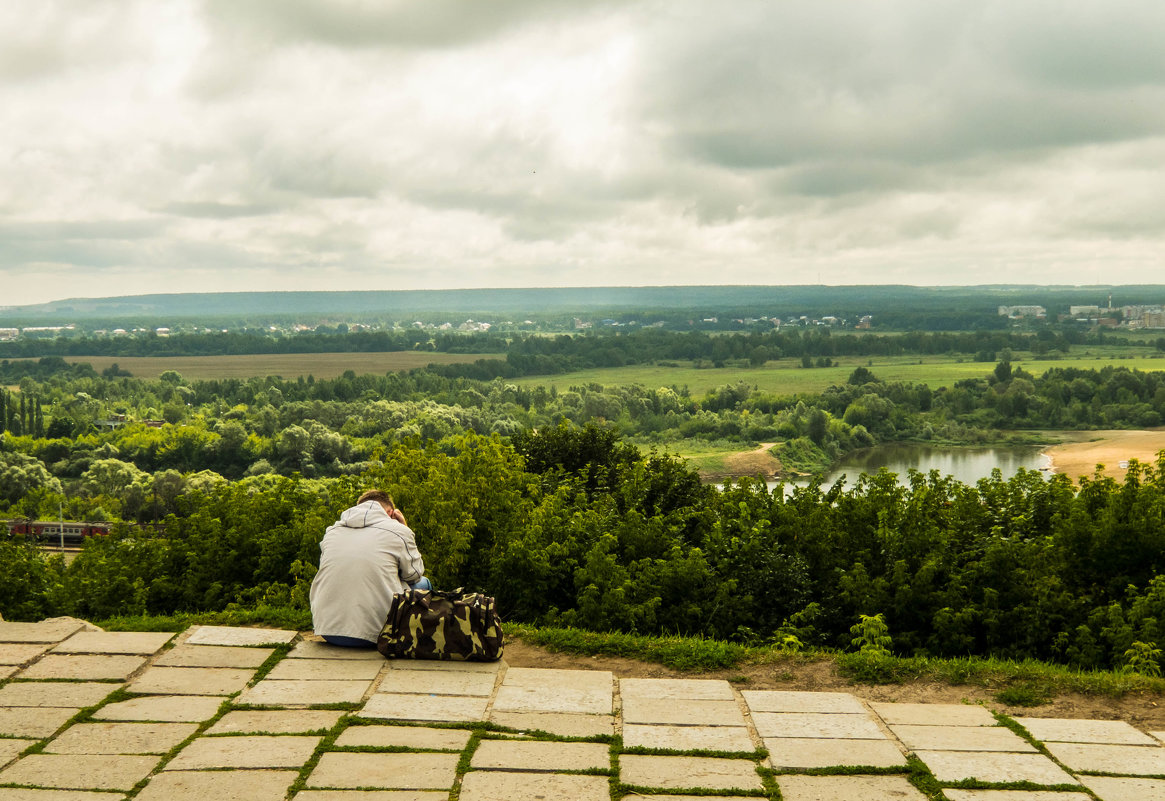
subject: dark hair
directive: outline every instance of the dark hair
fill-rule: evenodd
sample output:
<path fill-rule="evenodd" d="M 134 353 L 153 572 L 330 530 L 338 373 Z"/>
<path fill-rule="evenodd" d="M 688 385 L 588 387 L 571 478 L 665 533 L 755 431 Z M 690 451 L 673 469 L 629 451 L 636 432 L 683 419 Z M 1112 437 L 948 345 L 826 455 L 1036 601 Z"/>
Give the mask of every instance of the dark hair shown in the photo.
<path fill-rule="evenodd" d="M 368 501 L 376 501 L 380 503 L 385 503 L 392 507 L 396 508 L 392 498 L 388 493 L 381 490 L 370 490 L 363 493 L 358 499 L 357 504 L 362 504 Z"/>

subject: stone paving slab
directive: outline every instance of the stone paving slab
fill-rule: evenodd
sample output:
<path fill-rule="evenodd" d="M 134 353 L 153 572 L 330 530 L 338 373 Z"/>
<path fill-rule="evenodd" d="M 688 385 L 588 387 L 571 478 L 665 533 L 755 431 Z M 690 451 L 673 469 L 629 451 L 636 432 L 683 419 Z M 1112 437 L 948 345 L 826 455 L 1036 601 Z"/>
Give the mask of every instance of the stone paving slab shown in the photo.
<path fill-rule="evenodd" d="M 639 747 L 683 751 L 694 750 L 752 752 L 756 748 L 744 726 L 681 726 L 626 724 L 623 729 L 623 744 L 629 748 Z"/>
<path fill-rule="evenodd" d="M 697 788 L 715 790 L 760 790 L 764 788 L 756 769 L 756 763 L 751 760 L 684 756 L 651 756 L 627 754 L 620 757 L 620 776 L 623 783 L 638 786 L 666 789 L 680 789 Z"/>
<path fill-rule="evenodd" d="M 0 681 L 4 680 L 15 674 L 21 668 L 16 665 L 0 665 Z"/>
<path fill-rule="evenodd" d="M 654 794 L 648 797 L 652 801 L 757 801 L 757 796 L 735 796 L 713 795 L 701 795 L 697 796 L 687 795 L 659 794 Z M 626 798 L 633 798 L 629 796 Z"/>
<path fill-rule="evenodd" d="M 856 697 L 847 693 L 784 691 L 755 691 L 745 690 L 742 694 L 751 712 L 789 712 L 812 713 L 868 714 L 867 710 Z"/>
<path fill-rule="evenodd" d="M 892 725 L 891 730 L 909 750 L 964 751 L 1037 752 L 1036 748 L 1007 728 L 998 727 Z"/>
<path fill-rule="evenodd" d="M 1038 718 L 1023 717 L 1014 719 L 1038 740 L 1048 742 L 1088 743 L 1138 745 L 1158 745 L 1157 741 L 1138 730 L 1126 722 L 1117 720 L 1089 720 Z"/>
<path fill-rule="evenodd" d="M 68 618 L 57 620 L 47 620 L 35 623 L 0 621 L 0 642 L 9 643 L 46 643 L 55 644 L 77 632 L 87 625 L 82 621 Z"/>
<path fill-rule="evenodd" d="M 715 700 L 734 701 L 733 692 L 729 682 L 721 680 L 674 679 L 638 679 L 631 678 L 619 680 L 620 692 L 625 702 L 628 698 L 701 700 Z"/>
<path fill-rule="evenodd" d="M 25 788 L 5 788 L 4 793 L 4 801 L 122 801 L 126 797 L 121 793 L 95 792 L 76 790 L 37 789 Z"/>
<path fill-rule="evenodd" d="M 21 672 L 19 678 L 46 679 L 75 679 L 80 680 L 113 679 L 125 680 L 146 663 L 148 657 L 135 655 L 73 654 L 54 654 L 47 655 Z"/>
<path fill-rule="evenodd" d="M 888 740 L 855 740 L 804 738 L 771 738 L 763 741 L 770 753 L 769 762 L 775 768 L 820 768 L 850 766 L 889 767 L 906 766 L 906 758 L 894 743 Z"/>
<path fill-rule="evenodd" d="M 1045 744 L 1049 752 L 1071 770 L 1132 775 L 1165 775 L 1165 748 L 1158 746 L 1136 746 L 1097 744 L 1063 743 L 1050 742 Z"/>
<path fill-rule="evenodd" d="M 49 649 L 50 644 L 34 643 L 0 643 L 0 665 L 21 665 L 38 657 Z"/>
<path fill-rule="evenodd" d="M 470 722 L 484 720 L 488 698 L 461 696 L 432 696 L 405 694 L 377 693 L 365 705 L 359 715 L 366 718 L 415 721 L 450 722 Z"/>
<path fill-rule="evenodd" d="M 191 628 L 190 635 L 185 642 L 192 645 L 247 646 L 277 645 L 291 643 L 299 632 L 276 629 L 211 626 L 197 626 Z"/>
<path fill-rule="evenodd" d="M 903 776 L 821 776 L 784 775 L 775 777 L 784 801 L 868 801 L 925 801 L 926 797 Z"/>
<path fill-rule="evenodd" d="M 412 790 L 390 790 L 368 791 L 336 790 L 305 790 L 296 794 L 295 801 L 447 801 L 449 793 L 445 791 Z"/>
<path fill-rule="evenodd" d="M 609 693 L 613 692 L 614 676 L 610 671 L 600 671 L 534 668 L 515 668 L 507 669 L 502 686 L 514 686 L 558 689 L 564 687 L 576 689 L 584 689 Z"/>
<path fill-rule="evenodd" d="M 9 707 L 85 707 L 95 705 L 119 688 L 119 684 L 92 682 L 17 682 L 8 684 L 0 689 L 0 706 Z"/>
<path fill-rule="evenodd" d="M 338 710 L 239 710 L 228 712 L 205 733 L 210 734 L 242 734 L 246 733 L 297 734 L 328 730 L 334 727 L 344 713 Z"/>
<path fill-rule="evenodd" d="M 568 743 L 540 741 L 484 740 L 479 745 L 472 758 L 471 769 L 527 770 L 532 771 L 579 771 L 595 769 L 610 770 L 610 751 L 608 745 L 593 743 Z"/>
<path fill-rule="evenodd" d="M 0 738 L 0 767 L 2 767 L 14 759 L 27 748 L 37 742 L 37 740 L 29 739 L 12 739 Z"/>
<path fill-rule="evenodd" d="M 989 783 L 1001 783 L 1025 781 L 1040 785 L 1065 784 L 1078 784 L 1075 779 L 1042 754 L 1035 754 L 935 751 L 916 751 L 916 755 L 928 766 L 940 782 L 956 782 L 972 778 Z"/>
<path fill-rule="evenodd" d="M 68 754 L 113 755 L 136 754 L 164 754 L 195 733 L 198 727 L 196 723 L 116 723 L 107 722 L 74 725 L 50 742 L 44 749 L 45 753 Z"/>
<path fill-rule="evenodd" d="M 293 706 L 304 706 L 339 703 L 359 703 L 371 685 L 371 680 L 280 680 L 264 679 L 245 691 L 237 700 L 238 704 Z"/>
<path fill-rule="evenodd" d="M 174 722 L 200 722 L 208 720 L 216 714 L 223 700 L 221 697 L 199 696 L 146 696 L 108 704 L 97 710 L 93 715 L 94 719 L 103 720 Z"/>
<path fill-rule="evenodd" d="M 769 713 L 765 712 L 752 714 L 753 723 L 762 738 L 783 737 L 841 739 L 868 739 L 875 740 L 886 739 L 886 735 L 869 716 L 860 715 L 825 713 Z"/>
<path fill-rule="evenodd" d="M 505 664 L 504 660 L 493 662 L 471 662 L 413 659 L 386 659 L 390 669 L 399 670 L 427 670 L 461 672 L 498 673 Z"/>
<path fill-rule="evenodd" d="M 62 642 L 51 650 L 55 653 L 111 654 L 125 654 L 152 655 L 176 635 L 174 633 L 160 632 L 126 632 L 80 631 Z"/>
<path fill-rule="evenodd" d="M 507 712 L 494 710 L 490 715 L 490 721 L 499 725 L 522 731 L 542 731 L 565 737 L 584 737 L 613 735 L 614 729 L 614 717 L 610 715 L 597 715 L 537 712 Z"/>
<path fill-rule="evenodd" d="M 494 709 L 507 712 L 556 712 L 586 714 L 611 714 L 613 706 L 613 695 L 611 690 L 601 690 L 592 688 L 519 686 L 503 684 L 495 694 Z"/>
<path fill-rule="evenodd" d="M 300 768 L 307 762 L 322 738 L 318 736 L 259 736 L 203 737 L 194 740 L 165 765 L 164 771 L 222 768 Z"/>
<path fill-rule="evenodd" d="M 1034 790 L 964 790 L 947 788 L 943 792 L 950 801 L 1091 801 L 1090 797 L 1082 792 L 1032 791 Z M 1145 798 L 1139 801 L 1147 801 Z"/>
<path fill-rule="evenodd" d="M 302 640 L 286 655 L 289 658 L 328 659 L 355 660 L 373 661 L 383 664 L 388 660 L 374 648 L 358 648 L 337 646 L 326 643 L 322 639 L 308 638 Z"/>
<path fill-rule="evenodd" d="M 0 707 L 0 734 L 15 737 L 30 737 L 41 739 L 50 736 L 81 710 L 77 708 L 22 707 L 12 708 Z"/>
<path fill-rule="evenodd" d="M 153 664 L 157 666 L 174 667 L 213 667 L 236 668 L 258 668 L 274 653 L 274 649 L 269 648 L 226 646 L 205 646 L 181 644 L 164 653 Z"/>
<path fill-rule="evenodd" d="M 871 703 L 872 708 L 886 724 L 965 726 L 996 726 L 997 722 L 991 712 L 984 707 L 962 704 L 883 703 Z"/>
<path fill-rule="evenodd" d="M 413 726 L 352 725 L 342 732 L 333 745 L 337 747 L 406 747 L 417 749 L 463 751 L 472 733 L 468 730 L 456 729 L 441 729 Z"/>
<path fill-rule="evenodd" d="M 609 781 L 605 776 L 570 775 L 549 773 L 539 774 L 493 771 L 474 771 L 465 775 L 461 788 L 460 801 L 543 801 L 547 799 L 569 799 L 573 801 L 610 801 Z"/>
<path fill-rule="evenodd" d="M 355 753 L 332 752 L 323 754 L 318 764 L 307 779 L 307 787 L 345 788 L 426 789 L 450 790 L 454 782 L 459 755 L 440 753 Z"/>
<path fill-rule="evenodd" d="M 128 692 L 136 694 L 224 696 L 242 691 L 254 675 L 255 670 L 243 668 L 200 668 L 151 666 L 126 688 Z"/>
<path fill-rule="evenodd" d="M 328 680 L 359 680 L 370 682 L 378 676 L 383 664 L 366 660 L 335 660 L 303 659 L 291 660 L 285 659 L 277 663 L 266 678 L 273 680 L 298 680 L 305 681 Z"/>
<path fill-rule="evenodd" d="M 0 784 L 7 783 L 30 785 L 49 788 L 92 790 L 130 790 L 139 781 L 147 776 L 160 760 L 155 756 L 72 755 L 35 754 L 21 758 L 0 773 Z"/>
<path fill-rule="evenodd" d="M 625 723 L 685 725 L 711 725 L 739 727 L 746 724 L 742 713 L 735 701 L 665 699 L 645 697 L 623 698 L 622 716 Z"/>
<path fill-rule="evenodd" d="M 1093 792 L 1103 801 L 1165 801 L 1165 780 L 1111 777 L 1083 776 L 1080 779 L 1083 785 Z"/>
<path fill-rule="evenodd" d="M 478 672 L 460 673 L 433 671 L 390 671 L 383 679 L 377 689 L 381 692 L 484 696 L 488 696 L 492 693 L 496 680 L 496 674 Z"/>
<path fill-rule="evenodd" d="M 153 777 L 134 801 L 283 801 L 289 788 L 298 776 L 298 771 L 284 770 L 240 770 L 236 771 L 172 771 L 159 773 Z"/>

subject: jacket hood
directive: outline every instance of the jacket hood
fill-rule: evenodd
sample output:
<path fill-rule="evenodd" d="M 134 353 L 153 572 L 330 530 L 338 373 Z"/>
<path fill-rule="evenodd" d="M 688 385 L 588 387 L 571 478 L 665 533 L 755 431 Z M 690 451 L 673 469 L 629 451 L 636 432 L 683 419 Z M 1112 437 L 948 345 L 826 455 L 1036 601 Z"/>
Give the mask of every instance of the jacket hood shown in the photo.
<path fill-rule="evenodd" d="M 362 528 L 384 522 L 390 519 L 384 509 L 378 502 L 370 500 L 346 510 L 342 513 L 339 521 L 341 525 L 351 528 Z"/>

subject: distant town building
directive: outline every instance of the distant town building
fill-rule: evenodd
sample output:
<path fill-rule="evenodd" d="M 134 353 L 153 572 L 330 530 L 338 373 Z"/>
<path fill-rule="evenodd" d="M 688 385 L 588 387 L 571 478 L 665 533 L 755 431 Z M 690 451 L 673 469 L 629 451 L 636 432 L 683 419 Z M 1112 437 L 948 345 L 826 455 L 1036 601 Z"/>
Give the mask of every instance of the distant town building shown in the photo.
<path fill-rule="evenodd" d="M 1069 314 L 1073 317 L 1094 317 L 1099 316 L 1101 308 L 1097 305 L 1074 305 L 1069 307 Z"/>
<path fill-rule="evenodd" d="M 0 341 L 11 341 L 17 339 L 20 334 L 20 330 L 16 328 L 0 328 Z"/>
<path fill-rule="evenodd" d="M 872 325 L 872 315 L 862 315 L 855 327 L 860 330 L 869 330 Z"/>
<path fill-rule="evenodd" d="M 1032 318 L 1046 318 L 1047 312 L 1045 307 L 1037 305 L 1000 305 L 998 308 L 998 315 L 1007 317 L 1011 319 Z"/>

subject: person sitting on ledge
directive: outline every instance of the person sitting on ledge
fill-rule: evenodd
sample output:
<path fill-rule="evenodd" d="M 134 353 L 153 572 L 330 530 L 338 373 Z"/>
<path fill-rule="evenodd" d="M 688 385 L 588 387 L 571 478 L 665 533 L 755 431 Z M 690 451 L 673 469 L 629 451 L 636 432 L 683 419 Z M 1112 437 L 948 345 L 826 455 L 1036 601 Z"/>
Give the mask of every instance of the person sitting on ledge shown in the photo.
<path fill-rule="evenodd" d="M 387 493 L 378 490 L 362 493 L 356 505 L 344 511 L 338 521 L 328 528 L 320 544 L 321 554 L 319 569 L 312 582 L 309 595 L 314 631 L 330 644 L 351 647 L 374 647 L 387 617 L 395 593 L 403 592 L 405 586 L 417 589 L 431 590 L 432 586 L 424 576 L 425 567 L 412 530 L 408 526 L 404 516 Z"/>

